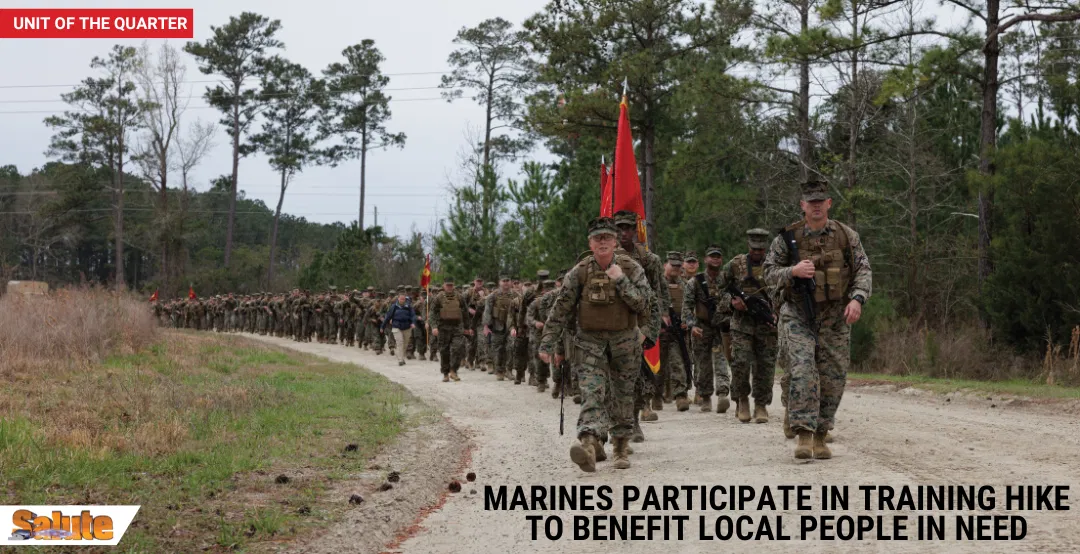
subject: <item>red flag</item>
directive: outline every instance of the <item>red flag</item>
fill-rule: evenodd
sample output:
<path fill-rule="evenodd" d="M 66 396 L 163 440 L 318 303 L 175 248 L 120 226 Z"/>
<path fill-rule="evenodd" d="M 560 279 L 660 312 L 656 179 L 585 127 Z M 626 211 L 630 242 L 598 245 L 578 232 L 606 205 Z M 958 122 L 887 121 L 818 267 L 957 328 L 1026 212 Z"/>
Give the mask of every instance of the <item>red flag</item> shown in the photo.
<path fill-rule="evenodd" d="M 150 297 L 149 302 L 153 302 L 157 300 L 158 300 L 158 291 L 156 290 L 154 294 Z"/>
<path fill-rule="evenodd" d="M 197 298 L 192 286 L 189 286 L 189 294 L 188 299 L 193 300 Z"/>
<path fill-rule="evenodd" d="M 613 189 L 611 181 L 611 176 L 606 165 L 602 159 L 601 168 L 601 196 L 600 217 L 612 217 L 613 213 Z"/>
<path fill-rule="evenodd" d="M 430 254 L 426 255 L 425 264 L 422 274 L 420 285 L 421 288 L 427 288 L 431 280 L 431 261 Z"/>
<path fill-rule="evenodd" d="M 625 93 L 620 104 L 620 114 L 614 164 L 614 212 L 625 210 L 635 212 L 638 216 L 637 228 L 639 241 L 648 248 L 647 234 L 645 227 L 646 216 L 633 146 L 633 142 L 628 114 L 628 102 Z M 660 353 L 659 340 L 652 347 L 644 351 L 644 359 L 653 373 L 658 374 L 660 370 Z"/>

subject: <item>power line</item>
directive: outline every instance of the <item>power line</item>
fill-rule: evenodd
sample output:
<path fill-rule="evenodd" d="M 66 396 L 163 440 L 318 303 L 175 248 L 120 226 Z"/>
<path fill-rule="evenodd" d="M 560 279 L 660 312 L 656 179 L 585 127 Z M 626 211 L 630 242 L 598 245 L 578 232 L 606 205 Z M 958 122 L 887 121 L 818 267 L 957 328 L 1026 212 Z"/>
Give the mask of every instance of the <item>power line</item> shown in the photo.
<path fill-rule="evenodd" d="M 70 111 L 81 111 L 85 113 L 92 113 L 82 110 L 14 110 L 10 111 L 0 111 L 0 114 L 6 115 L 15 114 L 49 114 L 64 113 Z M 408 102 L 431 101 L 437 100 L 440 101 L 446 101 L 441 97 L 434 97 L 430 98 L 418 98 L 396 99 L 392 98 L 387 101 L 391 102 Z M 185 109 L 218 109 L 213 106 L 190 106 Z"/>
<path fill-rule="evenodd" d="M 76 84 L 52 84 L 30 85 L 0 85 L 0 89 L 37 88 L 58 88 L 82 86 L 85 83 L 78 83 Z M 414 72 L 392 73 L 382 73 L 381 75 L 386 77 L 407 76 L 434 75 L 440 75 L 450 73 L 450 71 L 436 71 L 434 72 Z M 212 79 L 210 80 L 188 80 L 176 81 L 179 83 L 217 83 L 228 82 L 223 79 Z M 254 79 L 258 79 L 258 77 L 250 77 L 244 80 L 247 81 Z"/>
<path fill-rule="evenodd" d="M 27 100 L 23 99 L 9 100 L 0 100 L 0 104 L 39 103 L 66 103 L 65 99 L 54 99 L 44 100 Z M 401 91 L 424 90 L 442 89 L 445 87 L 435 86 L 428 87 L 413 87 L 391 88 L 378 90 L 377 92 L 390 92 Z M 342 94 L 352 92 L 360 92 L 364 89 L 358 88 L 343 88 L 339 89 L 329 90 L 317 94 L 323 96 Z M 258 95 L 262 97 L 280 98 L 297 96 L 301 93 L 289 92 L 284 92 L 280 93 L 275 93 Z M 188 96 L 177 96 L 171 100 L 181 100 L 202 99 L 206 95 L 190 95 Z M 450 91 L 455 91 L 460 89 L 444 89 Z"/>
<path fill-rule="evenodd" d="M 0 196 L 23 196 L 46 195 L 59 195 L 65 191 L 56 190 L 4 192 L 0 189 Z M 286 191 L 286 196 L 314 196 L 337 197 L 354 197 L 358 195 L 358 190 L 355 194 L 341 193 L 295 192 Z M 396 193 L 392 194 L 365 194 L 365 198 L 380 198 L 417 197 L 416 193 Z M 160 190 L 124 190 L 123 193 L 154 195 L 160 195 Z M 206 191 L 192 191 L 193 194 L 206 195 L 220 195 L 231 194 L 231 191 L 221 191 L 210 190 Z M 80 194 L 94 193 L 101 194 L 114 194 L 115 191 L 103 190 L 76 192 Z M 179 189 L 167 189 L 173 192 L 179 192 Z M 248 189 L 240 189 L 248 193 Z"/>
<path fill-rule="evenodd" d="M 283 212 L 282 215 L 293 216 L 313 216 L 317 215 L 328 216 L 355 216 L 356 212 L 337 213 L 333 212 Z M 91 208 L 81 209 L 61 210 L 55 215 L 63 215 L 75 213 L 108 213 L 115 212 L 116 208 Z M 419 217 L 435 215 L 432 213 L 396 212 L 383 212 L 382 215 Z M 230 212 L 226 210 L 185 210 L 184 213 L 191 214 L 215 214 L 224 215 Z M 247 210 L 249 211 L 236 210 L 234 214 L 260 214 L 270 216 L 274 215 L 272 211 Z M 32 211 L 0 211 L 0 215 L 34 215 L 39 213 Z M 124 208 L 123 212 L 158 212 L 157 208 Z M 373 215 L 366 212 L 365 215 Z"/>

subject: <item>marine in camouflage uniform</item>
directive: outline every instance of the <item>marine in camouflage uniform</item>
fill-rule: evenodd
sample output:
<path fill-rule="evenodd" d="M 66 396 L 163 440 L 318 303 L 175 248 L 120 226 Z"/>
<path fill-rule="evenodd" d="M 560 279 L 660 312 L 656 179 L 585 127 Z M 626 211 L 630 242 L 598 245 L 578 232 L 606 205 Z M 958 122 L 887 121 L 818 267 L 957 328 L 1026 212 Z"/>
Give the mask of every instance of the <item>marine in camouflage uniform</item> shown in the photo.
<path fill-rule="evenodd" d="M 732 294 L 730 301 L 733 310 L 731 322 L 731 341 L 733 360 L 731 365 L 732 381 L 732 397 L 736 403 L 736 416 L 743 424 L 750 421 L 749 395 L 754 397 L 754 421 L 758 423 L 768 423 L 767 407 L 772 401 L 777 345 L 777 335 L 776 328 L 756 320 L 751 316 L 742 300 Z M 749 297 L 755 296 L 768 299 L 762 265 L 771 234 L 765 229 L 752 229 L 747 232 L 749 253 L 737 255 L 726 264 L 721 272 L 721 286 L 726 289 L 732 283 Z"/>
<path fill-rule="evenodd" d="M 602 217 L 589 222 L 589 243 L 593 254 L 573 267 L 567 275 L 552 308 L 541 340 L 540 355 L 550 362 L 557 342 L 564 333 L 575 333 L 566 324 L 568 314 L 578 311 L 578 324 L 574 342 L 581 365 L 581 385 L 583 400 L 577 424 L 578 443 L 571 446 L 570 457 L 583 471 L 594 472 L 598 451 L 603 448 L 598 438 L 607 432 L 613 438 L 616 469 L 630 468 L 628 448 L 634 425 L 634 388 L 641 370 L 643 335 L 637 323 L 650 317 L 650 306 L 655 300 L 643 268 L 628 255 L 616 252 L 618 230 L 614 220 Z"/>
<path fill-rule="evenodd" d="M 417 355 L 419 360 L 426 360 L 427 344 L 426 315 L 425 312 L 427 300 L 427 292 L 422 289 L 418 288 L 413 290 L 412 300 L 416 316 L 417 322 L 413 330 L 410 344 L 410 348 L 406 355 L 410 359 L 414 359 Z"/>
<path fill-rule="evenodd" d="M 650 311 L 648 318 L 639 323 L 647 338 L 645 349 L 650 348 L 659 338 L 662 324 L 670 324 L 670 317 L 665 313 L 661 313 L 661 307 L 670 305 L 670 296 L 663 273 L 663 263 L 657 255 L 649 251 L 644 245 L 635 242 L 638 230 L 638 216 L 635 212 L 624 210 L 614 213 L 614 219 L 619 229 L 619 245 L 640 265 L 644 268 L 655 302 L 649 307 Z M 640 410 L 640 419 L 647 421 L 657 421 L 658 415 L 652 410 L 662 410 L 662 391 L 654 395 L 654 388 L 655 377 L 642 359 L 644 369 L 635 388 L 635 407 L 634 442 L 644 441 L 644 435 L 638 423 L 638 415 Z"/>
<path fill-rule="evenodd" d="M 667 385 L 671 392 L 678 411 L 685 411 L 689 410 L 688 389 L 689 385 L 687 381 L 685 363 L 683 357 L 683 348 L 689 353 L 689 346 L 684 343 L 680 346 L 679 339 L 669 324 L 661 331 L 660 340 L 661 368 L 658 383 Z M 684 341 L 688 333 L 688 329 L 681 319 L 685 281 L 682 276 L 683 256 L 680 252 L 674 251 L 667 254 L 667 263 L 665 269 L 665 282 L 668 286 L 670 302 L 669 307 L 670 313 L 674 313 L 678 319 L 679 328 Z M 657 395 L 664 386 L 657 386 Z"/>
<path fill-rule="evenodd" d="M 443 375 L 443 382 L 460 380 L 457 373 L 465 354 L 465 337 L 474 332 L 470 314 L 464 295 L 455 289 L 452 280 L 446 279 L 443 284 L 443 290 L 432 299 L 429 311 L 432 334 L 439 339 L 440 355 L 440 369 Z"/>
<path fill-rule="evenodd" d="M 729 407 L 730 378 L 726 361 L 723 355 L 722 328 L 730 316 L 730 300 L 720 286 L 720 271 L 724 262 L 720 246 L 712 245 L 706 249 L 706 271 L 698 274 L 688 281 L 684 290 L 683 320 L 691 330 L 691 340 L 696 372 L 695 387 L 701 398 L 701 411 L 711 411 L 711 397 L 714 392 L 718 395 L 717 413 L 725 413 Z M 710 298 L 716 309 L 710 308 L 706 298 Z"/>
<path fill-rule="evenodd" d="M 800 259 L 795 265 L 783 235 L 773 240 L 764 263 L 765 281 L 783 300 L 778 314 L 789 380 L 786 416 L 798 439 L 794 454 L 796 459 L 831 459 L 831 452 L 826 443 L 826 435 L 834 426 L 835 416 L 844 391 L 850 359 L 850 328 L 861 316 L 862 306 L 871 294 L 871 268 L 858 234 L 848 226 L 827 217 L 831 204 L 827 183 L 819 181 L 803 183 L 801 206 L 805 218 L 786 227 L 798 248 Z M 812 300 L 816 306 L 816 318 L 809 320 L 803 307 L 806 298 L 793 290 L 795 277 L 814 280 L 815 287 Z"/>
<path fill-rule="evenodd" d="M 500 279 L 500 289 L 487 297 L 484 302 L 483 321 L 484 334 L 489 345 L 489 353 L 494 363 L 494 370 L 497 380 L 501 381 L 505 379 L 508 367 L 509 351 L 508 339 L 513 321 L 511 310 L 517 296 L 512 289 L 511 278 L 504 274 Z"/>
<path fill-rule="evenodd" d="M 542 335 L 543 329 L 556 295 L 555 285 L 557 281 L 545 280 L 540 283 L 538 290 L 539 297 L 530 303 L 526 311 L 526 325 L 529 335 L 530 360 L 534 367 L 537 391 L 543 393 L 547 388 L 547 381 L 550 375 L 550 365 L 539 358 L 539 342 Z"/>
<path fill-rule="evenodd" d="M 463 294 L 472 320 L 476 326 L 474 334 L 466 338 L 466 344 L 467 350 L 465 363 L 470 369 L 474 370 L 480 367 L 485 371 L 487 367 L 483 367 L 483 361 L 480 355 L 479 340 L 483 331 L 482 327 L 484 291 L 482 278 L 478 275 Z"/>

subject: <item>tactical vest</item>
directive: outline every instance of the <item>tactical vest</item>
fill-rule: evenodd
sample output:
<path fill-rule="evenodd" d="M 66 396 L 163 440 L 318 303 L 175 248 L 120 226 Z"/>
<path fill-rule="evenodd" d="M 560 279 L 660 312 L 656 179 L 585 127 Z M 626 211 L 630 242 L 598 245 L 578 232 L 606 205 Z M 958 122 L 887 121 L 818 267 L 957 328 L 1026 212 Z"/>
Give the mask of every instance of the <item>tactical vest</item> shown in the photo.
<path fill-rule="evenodd" d="M 669 293 L 671 300 L 671 307 L 681 318 L 684 294 L 684 289 L 680 278 L 678 283 L 668 283 Z"/>
<path fill-rule="evenodd" d="M 496 323 L 501 326 L 505 324 L 507 316 L 513 302 L 514 298 L 511 293 L 498 293 L 498 296 L 494 300 L 494 304 L 492 312 L 493 323 Z"/>
<path fill-rule="evenodd" d="M 691 280 L 692 286 L 696 287 L 696 296 L 697 300 L 695 308 L 695 316 L 699 326 L 703 324 L 711 324 L 708 307 L 704 301 L 703 287 L 707 287 L 710 298 L 719 299 L 720 293 L 718 280 L 710 282 L 706 273 L 700 273 Z"/>
<path fill-rule="evenodd" d="M 741 254 L 732 260 L 732 271 L 736 279 L 739 279 L 739 288 L 748 295 L 753 295 L 765 289 L 763 275 L 763 265 L 759 264 L 752 267 L 753 268 L 748 270 L 749 260 L 745 254 Z"/>
<path fill-rule="evenodd" d="M 593 266 L 593 258 L 589 257 L 578 264 L 578 276 L 582 291 L 578 311 L 578 323 L 582 331 L 622 331 L 637 328 L 637 318 L 635 312 L 617 295 L 615 282 L 602 270 Z M 616 254 L 615 261 L 629 278 L 632 267 L 632 259 Z"/>
<path fill-rule="evenodd" d="M 839 223 L 832 221 L 828 223 L 829 232 L 814 236 L 805 235 L 805 221 L 798 221 L 785 229 L 792 231 L 801 259 L 813 261 L 815 269 L 815 286 L 814 301 L 819 303 L 844 300 L 851 283 L 854 263 L 848 235 Z M 789 300 L 793 300 L 790 286 L 786 292 Z"/>
<path fill-rule="evenodd" d="M 462 320 L 461 306 L 458 298 L 456 294 L 448 294 L 444 293 L 440 309 L 440 320 L 448 322 L 458 322 Z"/>

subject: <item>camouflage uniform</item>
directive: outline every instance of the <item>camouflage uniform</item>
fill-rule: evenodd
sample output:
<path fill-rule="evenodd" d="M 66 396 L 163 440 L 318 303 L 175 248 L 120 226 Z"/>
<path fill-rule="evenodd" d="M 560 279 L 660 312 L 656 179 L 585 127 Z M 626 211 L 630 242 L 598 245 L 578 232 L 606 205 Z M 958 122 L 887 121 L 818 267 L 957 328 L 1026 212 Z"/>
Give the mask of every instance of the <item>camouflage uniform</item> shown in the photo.
<path fill-rule="evenodd" d="M 413 359 L 414 355 L 418 355 L 420 360 L 426 360 L 427 344 L 426 315 L 425 311 L 426 307 L 427 299 L 426 293 L 414 297 L 413 303 L 416 314 L 417 323 L 412 332 L 412 336 L 408 353 L 409 359 Z"/>
<path fill-rule="evenodd" d="M 675 332 L 669 328 L 665 328 L 660 335 L 661 370 L 659 375 L 658 386 L 654 394 L 659 395 L 664 383 L 668 384 L 679 411 L 685 411 L 690 407 L 687 399 L 689 384 L 687 380 L 685 363 L 683 357 L 683 349 L 686 348 L 689 356 L 689 347 L 685 342 L 681 346 Z M 668 252 L 668 263 L 678 270 L 679 274 L 672 278 L 664 278 L 669 290 L 670 310 L 664 312 L 675 314 L 684 341 L 690 330 L 681 322 L 685 281 L 681 278 L 683 259 L 681 252 Z M 676 325 L 675 318 L 671 324 Z M 658 396 L 654 396 L 654 402 Z"/>
<path fill-rule="evenodd" d="M 465 336 L 462 331 L 472 328 L 472 320 L 464 296 L 456 290 L 448 294 L 445 289 L 434 297 L 429 308 L 431 326 L 433 331 L 437 330 L 440 349 L 440 366 L 444 382 L 450 379 L 459 380 L 457 373 L 465 353 Z M 452 285 L 452 281 L 444 282 Z"/>
<path fill-rule="evenodd" d="M 828 218 L 822 230 L 812 230 L 805 218 L 785 228 L 796 242 L 801 260 L 812 260 L 816 271 L 814 301 L 817 308 L 817 319 L 808 322 L 803 307 L 805 299 L 793 291 L 792 267 L 787 243 L 782 236 L 773 240 L 764 263 L 765 281 L 784 300 L 779 311 L 781 333 L 790 383 L 787 404 L 790 427 L 799 435 L 796 458 L 827 458 L 832 456 L 824 442 L 826 433 L 834 427 L 835 416 L 845 388 L 847 371 L 850 364 L 850 328 L 845 319 L 844 311 L 851 301 L 865 302 L 871 295 L 871 268 L 858 234 L 848 226 Z M 803 183 L 803 201 L 810 202 L 828 199 L 827 184 L 820 182 Z"/>
<path fill-rule="evenodd" d="M 545 279 L 542 283 L 541 295 L 528 306 L 526 314 L 526 325 L 529 331 L 529 339 L 530 359 L 534 366 L 538 392 L 544 392 L 547 387 L 547 383 L 550 373 L 550 365 L 538 358 L 539 348 L 539 342 L 543 332 L 542 328 L 547 320 L 550 310 L 556 296 L 555 281 Z M 537 329 L 536 322 L 541 323 L 541 328 Z"/>
<path fill-rule="evenodd" d="M 483 319 L 484 332 L 486 336 L 485 340 L 490 346 L 489 354 L 494 361 L 494 371 L 499 381 L 504 380 L 506 375 L 509 350 L 508 345 L 509 332 L 512 322 L 511 308 L 515 300 L 515 295 L 512 291 L 500 289 L 487 297 L 484 304 Z M 499 280 L 506 285 L 509 285 L 509 277 L 504 276 Z"/>
<path fill-rule="evenodd" d="M 732 379 L 732 396 L 738 404 L 737 415 L 740 421 L 747 422 L 751 419 L 747 397 L 752 395 L 755 403 L 754 418 L 758 423 L 766 423 L 768 419 L 766 407 L 771 404 L 774 385 L 777 342 L 776 328 L 755 320 L 748 311 L 733 310 L 731 324 L 733 360 L 731 365 Z M 739 254 L 726 264 L 721 272 L 721 286 L 725 288 L 733 284 L 748 296 L 766 297 L 763 270 L 763 255 L 759 251 L 760 263 L 754 263 L 747 254 Z M 749 249 L 762 251 L 768 247 L 770 233 L 763 229 L 752 229 L 747 232 Z"/>
<path fill-rule="evenodd" d="M 725 413 L 729 403 L 730 381 L 726 360 L 723 356 L 722 329 L 730 314 L 730 297 L 720 287 L 719 267 L 715 278 L 707 270 L 688 280 L 684 289 L 683 322 L 691 329 L 698 327 L 702 333 L 701 337 L 690 335 L 696 372 L 695 388 L 702 401 L 702 412 L 711 410 L 711 397 L 714 392 L 714 383 L 718 401 L 717 412 Z M 715 311 L 711 313 L 705 301 L 705 292 L 715 301 Z M 722 255 L 720 248 L 713 244 L 706 251 L 706 255 Z"/>
<path fill-rule="evenodd" d="M 580 262 L 568 272 L 553 304 L 541 341 L 540 352 L 550 356 L 564 334 L 573 334 L 581 371 L 581 385 L 583 400 L 577 424 L 577 433 L 580 443 L 571 447 L 571 459 L 585 471 L 594 471 L 598 450 L 603 448 L 597 438 L 609 432 L 615 443 L 616 468 L 628 468 L 627 447 L 633 431 L 633 391 L 641 369 L 642 351 L 637 321 L 650 317 L 650 303 L 655 301 L 643 268 L 628 256 L 615 252 L 611 264 L 617 264 L 624 274 L 613 280 L 607 277 L 606 270 L 591 256 Z M 618 234 L 614 221 L 609 218 L 598 218 L 589 223 L 589 234 L 601 238 Z M 568 315 L 578 312 L 578 331 L 567 327 Z"/>

